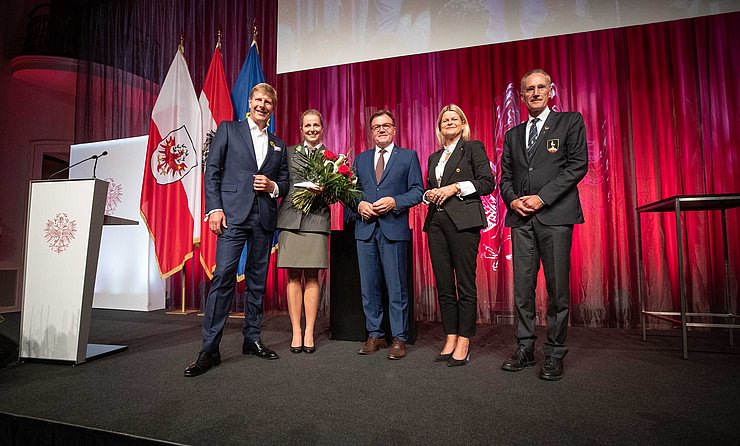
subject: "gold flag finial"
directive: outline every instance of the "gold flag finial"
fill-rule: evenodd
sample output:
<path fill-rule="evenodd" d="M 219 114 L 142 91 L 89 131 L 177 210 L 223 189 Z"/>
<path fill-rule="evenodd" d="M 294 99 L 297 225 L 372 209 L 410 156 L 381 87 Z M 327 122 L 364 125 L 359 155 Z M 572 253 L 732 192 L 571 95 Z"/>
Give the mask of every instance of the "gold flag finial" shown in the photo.
<path fill-rule="evenodd" d="M 178 47 L 178 51 L 184 56 L 184 37 L 182 33 L 180 36 L 180 39 Z"/>
<path fill-rule="evenodd" d="M 258 30 L 256 20 L 256 18 L 254 18 L 253 21 L 253 39 L 255 42 L 258 34 Z"/>
<path fill-rule="evenodd" d="M 221 48 L 222 44 L 221 41 L 222 31 L 220 27 L 219 28 L 217 34 L 217 41 L 216 48 Z"/>

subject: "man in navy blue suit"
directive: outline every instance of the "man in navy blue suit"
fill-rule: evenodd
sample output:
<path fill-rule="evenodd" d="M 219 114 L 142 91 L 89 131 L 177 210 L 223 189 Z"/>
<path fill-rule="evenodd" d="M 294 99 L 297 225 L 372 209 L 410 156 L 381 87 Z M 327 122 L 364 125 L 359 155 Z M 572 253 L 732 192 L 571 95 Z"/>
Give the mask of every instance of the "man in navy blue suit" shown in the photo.
<path fill-rule="evenodd" d="M 276 92 L 270 84 L 262 83 L 253 87 L 249 97 L 250 115 L 246 121 L 225 121 L 220 124 L 211 144 L 204 177 L 204 189 L 209 228 L 217 235 L 216 267 L 207 300 L 202 330 L 203 346 L 196 360 L 187 367 L 184 373 L 186 377 L 199 376 L 220 363 L 219 347 L 234 290 L 237 266 L 245 241 L 248 247 L 245 296 L 246 304 L 242 352 L 266 359 L 277 359 L 279 355 L 264 346 L 260 338 L 264 293 L 270 252 L 276 225 L 277 197 L 285 195 L 290 187 L 285 143 L 266 129 L 276 101 Z"/>
<path fill-rule="evenodd" d="M 411 237 L 408 218 L 410 208 L 421 202 L 423 186 L 419 159 L 415 151 L 394 146 L 393 140 L 395 133 L 395 118 L 389 110 L 380 110 L 371 116 L 370 125 L 375 146 L 372 150 L 366 150 L 356 157 L 354 167 L 364 195 L 356 206 L 361 218 L 356 224 L 355 232 L 361 281 L 361 291 L 368 339 L 358 353 L 364 355 L 373 354 L 386 346 L 385 334 L 380 326 L 383 318 L 382 285 L 386 285 L 389 298 L 389 317 L 393 340 L 388 359 L 400 359 L 406 356 L 406 349 L 408 308 L 407 257 L 408 242 Z"/>

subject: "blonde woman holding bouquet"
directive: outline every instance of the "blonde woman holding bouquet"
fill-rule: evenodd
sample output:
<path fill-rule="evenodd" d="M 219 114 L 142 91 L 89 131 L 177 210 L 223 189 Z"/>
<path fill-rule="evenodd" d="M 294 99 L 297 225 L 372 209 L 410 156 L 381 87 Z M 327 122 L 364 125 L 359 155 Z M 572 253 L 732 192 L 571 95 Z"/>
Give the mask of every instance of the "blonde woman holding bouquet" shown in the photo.
<path fill-rule="evenodd" d="M 318 277 L 319 270 L 328 268 L 328 240 L 330 232 L 330 210 L 328 205 L 313 206 L 309 212 L 304 212 L 293 205 L 293 198 L 296 193 L 304 189 L 295 185 L 307 181 L 296 151 L 310 152 L 325 149 L 322 142 L 324 127 L 323 118 L 320 112 L 314 109 L 308 109 L 301 116 L 301 128 L 302 143 L 287 149 L 290 178 L 290 188 L 287 195 L 282 201 L 278 211 L 277 226 L 280 230 L 277 267 L 288 269 L 287 300 L 292 329 L 292 338 L 289 350 L 293 353 L 312 353 L 316 351 L 314 336 L 314 328 L 319 305 L 320 291 Z M 319 196 L 323 190 L 309 186 L 307 189 Z M 301 322 L 302 310 L 305 311 L 305 332 L 302 331 Z"/>

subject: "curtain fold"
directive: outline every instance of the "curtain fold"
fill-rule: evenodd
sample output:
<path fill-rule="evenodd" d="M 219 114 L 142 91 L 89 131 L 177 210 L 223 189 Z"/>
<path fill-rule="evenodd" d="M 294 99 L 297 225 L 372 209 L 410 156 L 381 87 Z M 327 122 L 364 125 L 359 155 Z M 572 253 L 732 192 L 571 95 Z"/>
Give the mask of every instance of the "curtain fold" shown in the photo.
<path fill-rule="evenodd" d="M 327 117 L 326 144 L 356 154 L 370 147 L 366 118 L 375 109 L 388 108 L 397 115 L 397 144 L 417 150 L 426 173 L 428 156 L 435 151 L 434 126 L 439 109 L 450 102 L 460 105 L 469 118 L 473 138 L 482 140 L 498 177 L 504 133 L 527 116 L 518 98 L 521 74 L 538 66 L 552 74 L 556 95 L 551 103 L 557 110 L 582 112 L 588 132 L 589 173 L 579 186 L 586 223 L 575 228 L 571 275 L 572 303 L 571 321 L 574 325 L 632 327 L 639 322 L 636 207 L 677 194 L 731 193 L 740 191 L 738 150 L 731 142 L 737 139 L 737 115 L 732 109 L 740 53 L 732 44 L 732 29 L 740 26 L 740 14 L 735 13 L 678 21 L 469 48 L 283 74 L 278 77 L 279 89 L 290 92 L 289 102 L 278 107 L 279 122 L 288 122 L 309 106 L 321 110 Z M 644 215 L 642 223 L 646 289 L 652 309 L 678 309 L 678 268 L 685 268 L 690 301 L 695 311 L 719 311 L 724 305 L 724 268 L 720 219 L 717 213 L 695 212 L 684 214 L 686 265 L 677 265 L 675 219 L 672 215 Z M 478 267 L 478 322 L 512 322 L 513 299 L 510 231 L 502 225 L 506 210 L 496 190 L 485 202 L 489 223 L 482 236 Z M 414 234 L 414 281 L 417 319 L 440 320 L 425 235 L 420 229 L 426 211 L 419 206 L 411 211 Z M 729 295 L 737 301 L 740 252 L 731 249 Z M 546 294 L 541 272 L 537 315 L 544 321 Z M 738 212 L 732 209 L 726 214 L 730 238 L 738 229 Z"/>
<path fill-rule="evenodd" d="M 358 154 L 371 146 L 367 119 L 376 109 L 389 108 L 397 118 L 397 144 L 417 151 L 425 174 L 428 156 L 435 151 L 434 125 L 440 108 L 450 102 L 460 105 L 470 120 L 473 138 L 482 140 L 498 178 L 504 133 L 527 116 L 518 94 L 521 75 L 532 68 L 543 68 L 553 76 L 555 96 L 551 103 L 557 110 L 582 112 L 588 135 L 589 173 L 579 186 L 586 223 L 575 228 L 571 277 L 572 301 L 571 324 L 587 326 L 634 327 L 639 323 L 637 253 L 637 207 L 672 195 L 740 192 L 740 161 L 736 86 L 740 78 L 740 51 L 734 41 L 734 30 L 740 28 L 740 12 L 669 22 L 475 47 L 275 75 L 278 3 L 217 0 L 151 1 L 131 0 L 99 3 L 88 10 L 83 21 L 77 97 L 75 141 L 85 142 L 146 134 L 159 85 L 183 33 L 186 57 L 196 89 L 199 93 L 220 28 L 223 32 L 223 52 L 227 82 L 231 88 L 251 42 L 253 22 L 257 24 L 260 55 L 267 80 L 278 88 L 276 111 L 277 134 L 291 144 L 299 142 L 299 114 L 307 108 L 318 108 L 326 119 L 325 144 L 339 153 Z M 652 309 L 671 310 L 679 308 L 679 268 L 687 271 L 688 297 L 695 311 L 721 311 L 726 291 L 737 305 L 740 256 L 734 238 L 740 228 L 738 209 L 726 212 L 730 243 L 730 287 L 725 291 L 724 266 L 719 212 L 690 212 L 683 215 L 685 265 L 678 265 L 674 215 L 645 214 L 641 222 L 647 295 Z M 506 210 L 497 190 L 484 200 L 489 222 L 482 235 L 478 266 L 478 320 L 482 323 L 513 323 L 513 300 L 510 231 L 502 225 Z M 418 320 L 440 320 L 426 237 L 421 229 L 426 209 L 412 208 L 415 310 Z M 272 266 L 268 280 L 265 307 L 268 311 L 285 311 L 285 275 Z M 187 307 L 202 307 L 208 286 L 198 264 L 186 270 L 188 288 Z M 544 321 L 546 296 L 542 276 L 537 296 L 539 321 Z M 323 276 L 322 301 L 328 303 L 328 274 Z M 333 227 L 341 227 L 341 209 L 333 214 Z"/>

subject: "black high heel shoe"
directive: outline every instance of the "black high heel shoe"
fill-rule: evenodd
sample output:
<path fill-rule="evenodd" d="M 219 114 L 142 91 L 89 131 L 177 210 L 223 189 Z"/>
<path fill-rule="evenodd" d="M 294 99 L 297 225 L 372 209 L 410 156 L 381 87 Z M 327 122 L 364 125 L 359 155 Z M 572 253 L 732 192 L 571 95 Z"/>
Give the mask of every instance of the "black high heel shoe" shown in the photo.
<path fill-rule="evenodd" d="M 470 348 L 465 359 L 460 360 L 453 358 L 451 354 L 447 364 L 448 366 L 449 367 L 465 366 L 470 360 Z"/>
<path fill-rule="evenodd" d="M 307 353 L 305 354 L 310 354 L 315 353 L 316 349 L 315 345 L 311 347 L 305 346 L 304 344 L 303 348 L 303 352 Z"/>
<path fill-rule="evenodd" d="M 296 354 L 300 353 L 302 352 L 304 348 L 303 346 L 295 347 L 294 348 L 291 344 L 290 348 L 290 352 Z"/>
<path fill-rule="evenodd" d="M 452 353 L 444 354 L 441 353 L 437 355 L 433 361 L 436 362 L 447 362 L 451 359 L 452 355 Z"/>

